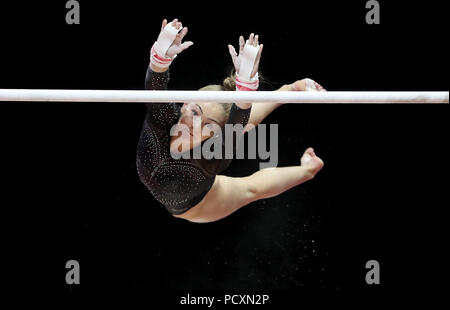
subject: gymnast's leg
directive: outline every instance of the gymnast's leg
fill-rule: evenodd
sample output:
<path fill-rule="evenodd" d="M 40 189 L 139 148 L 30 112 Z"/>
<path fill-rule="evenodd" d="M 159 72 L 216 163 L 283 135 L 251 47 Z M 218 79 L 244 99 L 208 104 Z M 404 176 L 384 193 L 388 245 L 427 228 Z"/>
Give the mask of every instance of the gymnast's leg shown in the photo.
<path fill-rule="evenodd" d="M 247 177 L 237 178 L 229 177 L 220 175 L 216 177 L 214 184 L 211 189 L 201 202 L 183 214 L 175 216 L 194 222 L 203 223 L 216 221 L 231 214 L 240 208 L 252 202 L 276 196 L 288 190 L 293 187 L 312 179 L 322 168 L 324 164 L 322 160 L 315 155 L 313 148 L 308 148 L 303 155 L 301 159 L 301 165 L 297 166 L 276 168 L 269 168 L 263 169 Z"/>

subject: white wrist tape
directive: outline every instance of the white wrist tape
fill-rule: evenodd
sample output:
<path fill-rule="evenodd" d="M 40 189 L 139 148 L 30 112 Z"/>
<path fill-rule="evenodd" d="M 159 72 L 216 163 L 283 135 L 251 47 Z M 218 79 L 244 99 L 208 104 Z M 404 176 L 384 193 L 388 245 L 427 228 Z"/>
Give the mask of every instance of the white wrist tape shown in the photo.
<path fill-rule="evenodd" d="M 166 57 L 166 53 L 169 48 L 172 44 L 176 37 L 178 33 L 182 28 L 178 29 L 171 24 L 173 23 L 168 23 L 165 27 L 160 33 L 157 40 L 154 45 L 154 49 L 157 54 L 161 57 L 165 58 Z"/>
<path fill-rule="evenodd" d="M 259 50 L 259 45 L 255 47 L 255 46 L 249 44 L 247 39 L 247 41 L 242 52 L 239 56 L 241 57 L 239 72 L 239 76 L 243 79 L 247 80 L 251 80 L 251 74 L 253 70 L 255 63 L 256 58 Z"/>
<path fill-rule="evenodd" d="M 259 76 L 257 72 L 255 76 L 253 79 L 249 80 L 242 78 L 240 74 L 236 74 L 236 90 L 239 91 L 255 91 L 258 89 L 259 85 Z"/>
<path fill-rule="evenodd" d="M 169 57 L 162 57 L 156 53 L 155 48 L 155 44 L 154 44 L 151 49 L 151 55 L 150 60 L 152 64 L 156 66 L 161 68 L 165 68 L 169 67 L 173 60 L 174 58 L 175 60 L 176 54 L 173 58 Z"/>

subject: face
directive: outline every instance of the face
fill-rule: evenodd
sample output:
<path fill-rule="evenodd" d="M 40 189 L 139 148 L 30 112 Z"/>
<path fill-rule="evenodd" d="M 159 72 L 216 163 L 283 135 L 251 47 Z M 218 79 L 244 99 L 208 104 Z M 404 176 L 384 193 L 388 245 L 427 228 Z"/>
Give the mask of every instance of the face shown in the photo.
<path fill-rule="evenodd" d="M 181 116 L 174 129 L 178 135 L 172 136 L 172 142 L 176 141 L 178 147 L 178 152 L 184 152 L 188 150 L 187 147 L 191 149 L 198 145 L 203 141 L 213 136 L 215 128 L 216 132 L 219 128 L 225 124 L 225 113 L 222 106 L 217 103 L 184 103 L 181 109 Z M 180 150 L 181 146 L 179 145 L 185 146 Z M 177 150 L 171 150 L 176 152 Z"/>

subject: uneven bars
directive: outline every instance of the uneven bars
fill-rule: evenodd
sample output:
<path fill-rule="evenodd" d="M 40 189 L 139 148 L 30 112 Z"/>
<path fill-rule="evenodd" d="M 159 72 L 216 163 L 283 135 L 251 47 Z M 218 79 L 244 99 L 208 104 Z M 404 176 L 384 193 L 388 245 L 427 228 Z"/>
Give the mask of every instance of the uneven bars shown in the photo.
<path fill-rule="evenodd" d="M 233 103 L 258 102 L 310 103 L 351 103 L 355 104 L 414 103 L 449 103 L 449 92 L 363 92 L 359 91 L 351 92 L 330 91 L 326 92 L 281 92 L 267 91 L 245 92 L 221 91 L 155 91 L 133 90 L 101 90 L 23 89 L 0 89 L 0 101 L 26 102 L 30 101 L 43 102 L 131 102 L 142 103 L 159 102 L 163 103 L 176 102 L 210 102 Z"/>

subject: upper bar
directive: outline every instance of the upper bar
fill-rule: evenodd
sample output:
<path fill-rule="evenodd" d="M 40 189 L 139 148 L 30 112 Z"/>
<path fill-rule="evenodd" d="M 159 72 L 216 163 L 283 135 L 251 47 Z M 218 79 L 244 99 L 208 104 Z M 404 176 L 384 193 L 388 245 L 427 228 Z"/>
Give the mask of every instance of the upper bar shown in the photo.
<path fill-rule="evenodd" d="M 136 90 L 64 90 L 24 89 L 0 89 L 0 101 L 7 101 L 24 102 L 28 101 L 47 102 L 134 102 L 138 103 L 163 102 L 210 102 L 233 103 L 258 102 L 301 103 L 352 103 L 356 104 L 391 103 L 449 103 L 449 92 L 354 92 L 303 92 L 299 91 L 287 92 L 262 91 L 250 92 L 224 91 L 158 91 Z"/>

